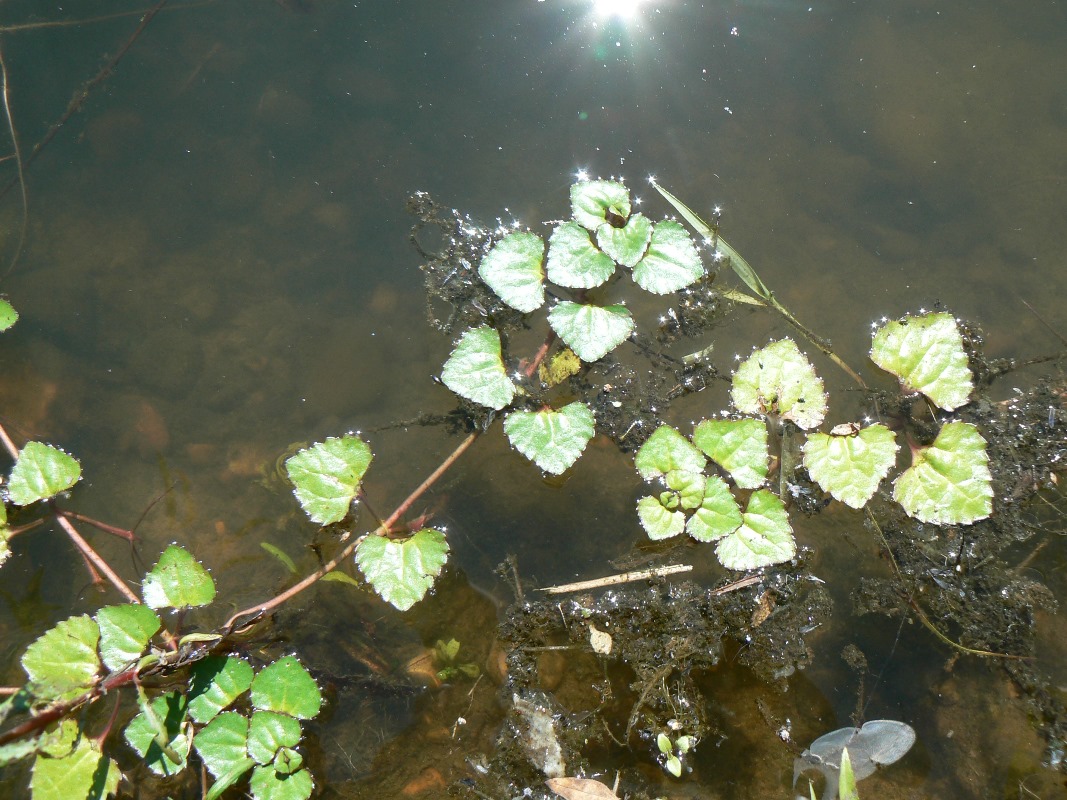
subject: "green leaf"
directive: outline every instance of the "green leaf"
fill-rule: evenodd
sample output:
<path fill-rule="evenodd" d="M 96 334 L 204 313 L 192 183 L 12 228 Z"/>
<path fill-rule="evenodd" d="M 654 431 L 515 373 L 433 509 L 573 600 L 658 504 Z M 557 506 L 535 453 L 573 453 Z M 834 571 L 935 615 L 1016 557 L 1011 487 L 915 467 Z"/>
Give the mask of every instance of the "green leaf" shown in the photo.
<path fill-rule="evenodd" d="M 612 259 L 627 267 L 633 268 L 641 259 L 652 239 L 653 225 L 644 215 L 639 213 L 631 216 L 624 227 L 618 228 L 609 223 L 604 223 L 598 227 L 596 233 L 598 246 Z"/>
<path fill-rule="evenodd" d="M 233 656 L 210 656 L 196 663 L 192 669 L 192 678 L 189 689 L 189 716 L 198 723 L 204 724 L 210 721 L 224 709 L 229 706 L 252 685 L 254 674 L 252 667 L 243 659 Z"/>
<path fill-rule="evenodd" d="M 663 479 L 670 491 L 666 493 L 675 497 L 677 501 L 676 505 L 686 510 L 692 510 L 700 507 L 703 500 L 706 481 L 704 474 L 680 470 L 672 470 L 665 475 Z"/>
<path fill-rule="evenodd" d="M 142 710 L 127 726 L 124 733 L 126 740 L 141 757 L 152 771 L 162 776 L 173 776 L 184 769 L 192 742 L 186 734 L 183 724 L 186 719 L 186 699 L 182 693 L 177 691 L 154 698 L 150 703 L 151 715 Z M 157 728 L 155 723 L 151 718 L 152 714 L 162 725 L 162 733 Z M 159 733 L 164 741 L 159 741 Z"/>
<path fill-rule="evenodd" d="M 847 747 L 842 750 L 841 757 L 838 787 L 838 795 L 841 800 L 859 800 L 859 798 L 856 780 Z"/>
<path fill-rule="evenodd" d="M 291 774 L 279 773 L 273 766 L 257 766 L 253 771 L 250 783 L 250 787 L 254 800 L 308 800 L 314 788 L 314 783 L 310 772 L 305 768 Z"/>
<path fill-rule="evenodd" d="M 170 545 L 163 553 L 154 568 L 146 575 L 142 584 L 142 592 L 145 604 L 154 609 L 168 607 L 179 608 L 204 606 L 212 602 L 216 593 L 215 585 L 207 571 L 183 548 L 177 545 Z"/>
<path fill-rule="evenodd" d="M 504 430 L 511 444 L 521 453 L 546 472 L 553 474 L 561 474 L 577 460 L 594 434 L 594 414 L 586 405 L 580 402 L 573 402 L 556 411 L 548 410 L 533 412 L 522 411 L 509 414 L 504 421 Z"/>
<path fill-rule="evenodd" d="M 583 361 L 592 362 L 601 358 L 628 338 L 634 330 L 634 321 L 629 311 L 622 305 L 599 306 L 563 301 L 556 304 L 548 314 L 549 324 L 560 337 Z"/>
<path fill-rule="evenodd" d="M 319 581 L 344 583 L 352 586 L 356 588 L 362 588 L 362 585 L 356 579 L 339 569 L 336 569 L 323 575 Z"/>
<path fill-rule="evenodd" d="M 734 404 L 741 412 L 749 414 L 777 414 L 805 430 L 817 427 L 826 416 L 827 399 L 822 380 L 817 377 L 812 366 L 793 341 L 787 338 L 772 343 L 756 351 L 740 365 L 733 377 L 731 394 Z"/>
<path fill-rule="evenodd" d="M 282 747 L 277 753 L 272 763 L 276 771 L 281 774 L 292 774 L 299 770 L 304 765 L 303 757 L 296 749 L 289 747 Z"/>
<path fill-rule="evenodd" d="M 516 232 L 508 235 L 496 243 L 484 257 L 478 268 L 479 276 L 506 304 L 523 313 L 533 312 L 544 303 L 543 264 L 544 244 L 540 237 L 530 232 Z"/>
<path fill-rule="evenodd" d="M 761 489 L 752 494 L 743 517 L 743 523 L 735 532 L 721 539 L 716 547 L 716 553 L 721 564 L 728 569 L 749 570 L 787 561 L 796 554 L 796 545 L 789 522 L 788 514 L 781 500 L 769 491 Z"/>
<path fill-rule="evenodd" d="M 359 490 L 362 479 L 369 467 L 373 457 L 370 447 L 357 436 L 346 435 L 341 437 L 332 437 L 299 451 L 285 461 L 288 477 L 295 487 L 294 494 L 312 521 L 323 526 L 343 520 Z"/>
<path fill-rule="evenodd" d="M 682 764 L 679 758 L 676 755 L 672 754 L 667 757 L 665 764 L 665 767 L 668 772 L 676 778 L 680 778 L 682 773 Z"/>
<path fill-rule="evenodd" d="M 114 762 L 103 755 L 92 740 L 83 736 L 78 738 L 73 750 L 60 757 L 51 757 L 40 753 L 35 760 L 30 788 L 34 800 L 71 800 L 75 798 L 90 800 L 101 800 L 116 790 L 120 774 Z"/>
<path fill-rule="evenodd" d="M 446 562 L 449 550 L 447 542 L 442 532 L 431 529 L 423 529 L 410 538 L 402 542 L 388 540 L 384 537 L 369 535 L 357 547 L 355 560 L 366 579 L 381 597 L 403 612 L 423 598 Z"/>
<path fill-rule="evenodd" d="M 111 671 L 116 671 L 137 660 L 142 656 L 149 642 L 162 625 L 161 621 L 152 609 L 140 604 L 127 604 L 100 608 L 95 617 L 100 633 L 99 649 L 103 663 Z"/>
<path fill-rule="evenodd" d="M 706 459 L 702 453 L 676 430 L 668 425 L 661 425 L 645 442 L 637 451 L 634 462 L 637 470 L 643 479 L 647 481 L 676 469 L 692 472 L 702 472 L 706 464 Z"/>
<path fill-rule="evenodd" d="M 616 218 L 628 219 L 631 209 L 628 191 L 624 184 L 614 181 L 595 180 L 578 182 L 571 186 L 570 193 L 572 212 L 575 221 L 590 231 L 595 231 L 612 216 Z"/>
<path fill-rule="evenodd" d="M 22 656 L 21 663 L 31 682 L 37 685 L 35 693 L 40 697 L 47 697 L 51 699 L 69 699 L 80 695 L 94 684 L 101 668 L 97 652 L 100 635 L 98 624 L 86 614 L 69 618 L 58 623 L 32 643 Z"/>
<path fill-rule="evenodd" d="M 10 303 L 5 299 L 0 299 L 0 332 L 5 331 L 12 327 L 19 318 L 19 314 Z"/>
<path fill-rule="evenodd" d="M 246 757 L 242 761 L 233 763 L 228 771 L 221 774 L 212 785 L 209 790 L 204 796 L 204 800 L 217 800 L 228 788 L 236 783 L 250 770 L 255 766 L 255 762 L 251 759 Z"/>
<path fill-rule="evenodd" d="M 657 747 L 661 754 L 668 755 L 672 752 L 673 748 L 672 744 L 668 736 L 663 733 L 659 733 L 657 736 Z"/>
<path fill-rule="evenodd" d="M 633 269 L 633 279 L 644 290 L 661 295 L 677 291 L 695 282 L 704 275 L 704 268 L 695 245 L 683 226 L 671 220 L 664 220 L 655 225 L 646 255 Z"/>
<path fill-rule="evenodd" d="M 40 500 L 49 499 L 69 489 L 81 478 L 80 462 L 57 448 L 31 440 L 23 447 L 11 472 L 8 486 L 10 501 L 16 505 L 24 506 Z"/>
<path fill-rule="evenodd" d="M 547 264 L 548 279 L 557 285 L 574 288 L 592 288 L 605 282 L 615 272 L 615 264 L 610 257 L 596 248 L 590 239 L 587 231 L 575 222 L 565 222 L 558 226 L 550 237 Z"/>
<path fill-rule="evenodd" d="M 286 656 L 261 670 L 254 680 L 251 687 L 251 697 L 253 706 L 258 710 L 279 712 L 300 719 L 312 719 L 319 713 L 322 703 L 321 693 L 317 684 L 298 659 L 292 656 Z"/>
<path fill-rule="evenodd" d="M 703 501 L 686 523 L 686 532 L 697 541 L 708 542 L 720 539 L 737 531 L 743 521 L 742 514 L 725 481 L 717 476 L 711 476 L 706 479 Z"/>
<path fill-rule="evenodd" d="M 296 574 L 298 571 L 294 561 L 282 550 L 273 544 L 266 542 L 260 542 L 260 547 L 270 554 L 286 567 L 291 574 Z"/>
<path fill-rule="evenodd" d="M 942 525 L 969 524 L 988 517 L 992 512 L 993 492 L 988 464 L 987 443 L 974 425 L 961 422 L 949 422 L 943 426 L 932 445 L 912 451 L 912 466 L 898 477 L 894 484 L 894 498 L 909 514 L 924 522 Z"/>
<path fill-rule="evenodd" d="M 0 567 L 8 560 L 12 553 L 9 543 L 10 529 L 6 523 L 6 513 L 3 509 L 2 501 L 0 501 Z"/>
<path fill-rule="evenodd" d="M 861 509 L 874 494 L 879 484 L 895 463 L 898 448 L 893 433 L 883 424 L 875 424 L 861 430 L 826 434 L 817 432 L 809 434 L 803 449 L 803 463 L 811 478 L 836 499 L 854 508 Z"/>
<path fill-rule="evenodd" d="M 301 727 L 299 721 L 288 715 L 269 711 L 255 711 L 250 720 L 248 735 L 248 753 L 258 764 L 267 764 L 274 760 L 276 754 L 282 747 L 295 747 L 301 740 Z"/>
<path fill-rule="evenodd" d="M 638 517 L 649 538 L 653 540 L 660 540 L 678 535 L 685 529 L 686 522 L 684 513 L 678 510 L 667 509 L 656 497 L 647 496 L 640 499 L 637 504 Z"/>
<path fill-rule="evenodd" d="M 247 745 L 249 723 L 246 717 L 236 711 L 228 711 L 218 715 L 196 734 L 194 746 L 209 771 L 217 780 L 232 772 L 239 765 L 244 767 L 244 772 L 251 768 L 254 763 L 248 758 Z"/>
<path fill-rule="evenodd" d="M 766 424 L 763 420 L 751 419 L 725 420 L 704 420 L 695 427 L 692 442 L 714 461 L 728 471 L 739 488 L 753 489 L 763 485 L 769 470 L 768 435 Z"/>
<path fill-rule="evenodd" d="M 889 321 L 874 334 L 870 357 L 879 367 L 897 376 L 908 391 L 921 392 L 940 408 L 951 411 L 967 403 L 973 386 L 969 363 L 955 319 L 948 313 L 933 313 L 920 316 L 907 316 L 899 321 Z"/>
<path fill-rule="evenodd" d="M 501 353 L 501 343 L 499 333 L 488 325 L 468 330 L 463 334 L 443 367 L 441 377 L 443 383 L 455 393 L 471 401 L 499 411 L 511 403 L 516 391 L 514 384 L 507 376 Z"/>

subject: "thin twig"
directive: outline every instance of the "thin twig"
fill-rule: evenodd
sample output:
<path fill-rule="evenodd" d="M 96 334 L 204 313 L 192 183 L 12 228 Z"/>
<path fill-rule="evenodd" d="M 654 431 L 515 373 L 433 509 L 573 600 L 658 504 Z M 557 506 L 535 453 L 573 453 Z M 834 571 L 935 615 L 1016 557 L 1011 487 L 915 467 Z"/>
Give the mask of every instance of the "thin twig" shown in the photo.
<path fill-rule="evenodd" d="M 88 543 L 78 532 L 70 521 L 60 513 L 56 513 L 55 517 L 57 521 L 82 554 L 108 579 L 110 583 L 132 603 L 140 604 L 141 600 L 122 580 L 107 563 Z"/>
<path fill-rule="evenodd" d="M 694 566 L 677 564 L 623 573 L 602 578 L 549 587 L 540 590 L 549 594 L 560 594 L 581 591 L 609 586 L 691 571 Z"/>
<path fill-rule="evenodd" d="M 6 269 L 0 279 L 5 278 L 11 273 L 21 254 L 25 243 L 28 226 L 28 194 L 21 151 L 10 106 L 8 74 L 6 63 L 3 54 L 2 47 L 0 47 L 0 89 L 6 121 L 13 148 L 21 197 L 22 216 L 17 244 Z"/>
<path fill-rule="evenodd" d="M 260 618 L 315 583 L 346 560 L 368 535 L 386 535 L 393 525 L 406 514 L 409 509 L 474 442 L 480 433 L 475 432 L 469 435 L 455 449 L 405 500 L 375 531 L 357 538 L 337 554 L 334 558 L 293 586 L 266 602 L 249 607 L 233 614 L 223 626 L 221 632 L 224 637 L 240 627 L 237 623 L 247 617 L 249 622 Z"/>

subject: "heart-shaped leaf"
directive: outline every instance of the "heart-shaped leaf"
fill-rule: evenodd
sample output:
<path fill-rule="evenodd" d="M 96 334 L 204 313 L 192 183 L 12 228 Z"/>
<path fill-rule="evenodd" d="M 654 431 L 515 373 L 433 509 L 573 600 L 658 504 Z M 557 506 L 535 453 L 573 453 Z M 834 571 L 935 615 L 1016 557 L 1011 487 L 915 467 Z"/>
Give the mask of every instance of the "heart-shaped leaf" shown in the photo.
<path fill-rule="evenodd" d="M 706 464 L 706 457 L 680 433 L 669 425 L 661 425 L 642 445 L 635 455 L 635 466 L 642 478 L 646 481 L 665 474 L 673 470 L 681 470 L 698 473 L 703 471 Z"/>
<path fill-rule="evenodd" d="M 894 484 L 894 499 L 911 515 L 924 522 L 943 525 L 968 524 L 987 517 L 992 513 L 993 492 L 988 464 L 987 443 L 974 425 L 962 422 L 949 422 L 944 425 L 931 446 L 913 450 L 913 465 L 898 477 Z"/>
<path fill-rule="evenodd" d="M 696 247 L 688 233 L 682 225 L 669 219 L 655 224 L 646 255 L 633 269 L 633 279 L 642 289 L 657 294 L 666 294 L 677 291 L 693 283 L 703 276 L 705 271 Z"/>
<path fill-rule="evenodd" d="M 590 239 L 588 231 L 573 221 L 569 221 L 558 226 L 550 237 L 547 264 L 548 279 L 561 286 L 573 288 L 592 288 L 605 282 L 615 272 L 615 264 L 610 257 L 596 248 Z"/>
<path fill-rule="evenodd" d="M 870 358 L 880 367 L 894 374 L 909 391 L 920 392 L 941 408 L 951 411 L 967 403 L 973 386 L 969 363 L 955 319 L 948 313 L 932 313 L 917 317 L 907 316 L 902 321 L 889 321 L 874 334 Z"/>
<path fill-rule="evenodd" d="M 214 583 L 207 571 L 182 546 L 170 545 L 163 553 L 155 566 L 145 577 L 142 583 L 142 594 L 146 605 L 154 609 L 167 607 L 180 608 L 205 606 L 214 600 L 216 591 Z"/>
<path fill-rule="evenodd" d="M 533 312 L 544 303 L 544 274 L 543 265 L 544 243 L 538 235 L 528 232 L 516 232 L 508 235 L 496 243 L 483 258 L 478 269 L 479 276 L 506 304 L 523 313 Z"/>
<path fill-rule="evenodd" d="M 5 331 L 14 325 L 18 319 L 19 315 L 10 302 L 4 299 L 0 298 L 0 332 Z"/>
<path fill-rule="evenodd" d="M 471 401 L 499 411 L 511 403 L 516 391 L 513 382 L 508 378 L 502 358 L 500 336 L 496 330 L 488 326 L 480 326 L 464 333 L 444 365 L 441 376 L 442 382 L 455 393 Z"/>
<path fill-rule="evenodd" d="M 82 693 L 94 684 L 101 667 L 97 651 L 99 640 L 99 628 L 96 622 L 86 615 L 79 615 L 61 621 L 34 641 L 26 650 L 21 659 L 22 665 L 32 683 L 36 685 L 35 694 L 40 698 L 69 699 Z"/>
<path fill-rule="evenodd" d="M 69 489 L 80 479 L 81 473 L 79 461 L 55 447 L 31 440 L 22 448 L 10 475 L 8 486 L 10 501 L 16 505 L 24 506 L 40 500 L 50 499 L 60 493 Z"/>
<path fill-rule="evenodd" d="M 751 495 L 741 526 L 731 534 L 719 540 L 715 550 L 720 563 L 728 569 L 749 570 L 787 561 L 796 554 L 796 545 L 785 507 L 781 500 L 769 491 L 761 489 Z"/>
<path fill-rule="evenodd" d="M 775 414 L 792 421 L 800 428 L 806 430 L 817 427 L 826 416 L 827 399 L 822 380 L 816 376 L 814 369 L 792 340 L 787 338 L 774 342 L 756 351 L 740 365 L 733 377 L 731 394 L 735 407 L 743 413 L 756 415 Z"/>
<path fill-rule="evenodd" d="M 816 432 L 809 434 L 803 450 L 803 462 L 811 478 L 836 499 L 854 508 L 862 508 L 874 494 L 879 484 L 893 466 L 898 448 L 893 433 L 883 424 L 874 424 L 860 430 L 843 434 L 827 434 Z"/>
<path fill-rule="evenodd" d="M 692 442 L 714 461 L 728 471 L 739 488 L 753 489 L 763 485 L 769 470 L 768 433 L 764 420 L 744 419 L 736 420 L 724 419 L 720 420 L 704 420 L 695 427 Z"/>
<path fill-rule="evenodd" d="M 743 517 L 725 481 L 717 476 L 709 476 L 706 481 L 702 503 L 694 512 L 686 524 L 686 531 L 693 538 L 702 542 L 711 542 L 732 534 L 742 525 Z"/>
<path fill-rule="evenodd" d="M 144 605 L 131 603 L 117 606 L 108 606 L 100 609 L 95 616 L 100 632 L 99 649 L 103 663 L 111 671 L 118 670 L 141 657 L 148 643 L 162 625 L 161 621 L 153 610 Z"/>
<path fill-rule="evenodd" d="M 292 656 L 285 656 L 264 668 L 256 675 L 251 685 L 251 698 L 253 707 L 259 710 L 276 712 L 300 719 L 312 719 L 319 713 L 322 703 L 321 692 L 317 684 L 298 659 Z M 372 536 L 367 538 L 384 538 Z"/>
<path fill-rule="evenodd" d="M 631 268 L 638 264 L 652 239 L 653 225 L 647 217 L 639 213 L 631 216 L 624 227 L 617 227 L 609 223 L 600 225 L 596 232 L 598 246 L 612 259 L 617 262 Z"/>
<path fill-rule="evenodd" d="M 284 462 L 289 478 L 294 485 L 294 494 L 312 521 L 324 526 L 341 521 L 347 514 L 373 457 L 369 446 L 357 436 L 347 435 L 341 437 L 333 437 L 300 451 Z"/>
<path fill-rule="evenodd" d="M 634 329 L 633 319 L 629 311 L 622 305 L 599 306 L 563 301 L 554 306 L 548 316 L 549 324 L 556 333 L 583 361 L 592 362 L 601 358 L 628 338 Z"/>
<path fill-rule="evenodd" d="M 206 767 L 217 780 L 237 768 L 246 771 L 252 767 L 253 763 L 247 756 L 247 743 L 249 722 L 245 715 L 229 710 L 218 715 L 196 734 L 194 745 Z"/>
<path fill-rule="evenodd" d="M 570 191 L 572 214 L 575 221 L 590 231 L 596 231 L 602 223 L 628 219 L 631 209 L 628 191 L 624 184 L 614 181 L 594 180 L 578 182 L 572 185 Z"/>
<path fill-rule="evenodd" d="M 678 535 L 685 530 L 686 521 L 684 513 L 679 510 L 666 508 L 657 497 L 646 496 L 640 499 L 637 504 L 638 519 L 651 540 L 660 540 Z"/>
<path fill-rule="evenodd" d="M 544 470 L 552 474 L 561 474 L 577 460 L 594 434 L 595 419 L 591 410 L 582 402 L 573 402 L 557 411 L 547 410 L 536 412 L 521 411 L 509 414 L 504 421 L 504 430 L 511 443 L 517 450 Z"/>
<path fill-rule="evenodd" d="M 249 689 L 252 684 L 254 673 L 252 667 L 243 659 L 233 656 L 211 656 L 196 663 L 192 669 L 192 679 L 188 693 L 189 701 L 189 715 L 195 721 L 201 724 L 207 723 Z"/>
<path fill-rule="evenodd" d="M 393 541 L 380 536 L 368 535 L 356 549 L 355 560 L 364 576 L 382 598 L 401 611 L 405 611 L 423 598 L 447 560 L 449 549 L 445 536 L 439 531 L 424 528 L 405 541 Z"/>

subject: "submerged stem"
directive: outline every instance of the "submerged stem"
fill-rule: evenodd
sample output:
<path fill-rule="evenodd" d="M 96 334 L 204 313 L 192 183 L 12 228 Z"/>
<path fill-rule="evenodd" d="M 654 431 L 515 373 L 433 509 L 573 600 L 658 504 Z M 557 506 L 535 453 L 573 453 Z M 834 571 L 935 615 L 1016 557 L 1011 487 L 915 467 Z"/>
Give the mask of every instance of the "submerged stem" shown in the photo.
<path fill-rule="evenodd" d="M 221 631 L 223 636 L 229 635 L 238 627 L 237 623 L 248 616 L 248 624 L 279 606 L 315 583 L 338 566 L 353 553 L 367 535 L 386 535 L 393 525 L 406 514 L 409 509 L 452 465 L 477 439 L 479 432 L 475 431 L 467 436 L 452 452 L 374 531 L 358 537 L 344 548 L 331 560 L 290 588 L 263 603 L 252 606 L 237 612 L 228 619 Z"/>

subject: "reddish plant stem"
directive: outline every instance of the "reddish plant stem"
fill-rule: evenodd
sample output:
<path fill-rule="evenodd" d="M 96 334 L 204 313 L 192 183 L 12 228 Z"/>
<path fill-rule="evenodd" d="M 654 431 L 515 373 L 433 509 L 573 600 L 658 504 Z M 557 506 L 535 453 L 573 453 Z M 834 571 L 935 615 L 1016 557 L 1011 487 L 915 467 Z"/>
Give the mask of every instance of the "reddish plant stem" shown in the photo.
<path fill-rule="evenodd" d="M 528 366 L 525 368 L 524 373 L 527 378 L 531 378 L 545 358 L 556 337 L 555 331 L 550 331 L 545 341 L 541 346 Z"/>
<path fill-rule="evenodd" d="M 132 542 L 135 538 L 133 531 L 117 527 L 72 511 L 57 509 L 57 514 L 63 517 L 79 521 L 92 526 L 100 530 Z"/>
<path fill-rule="evenodd" d="M 238 628 L 238 622 L 246 618 L 251 622 L 276 608 L 315 583 L 338 566 L 351 555 L 367 535 L 386 535 L 395 523 L 401 519 L 411 507 L 452 465 L 474 442 L 480 434 L 476 431 L 468 435 L 438 467 L 415 489 L 409 495 L 375 531 L 356 538 L 331 560 L 296 584 L 266 602 L 252 606 L 237 612 L 228 619 L 221 631 L 223 636 L 228 635 Z"/>
<path fill-rule="evenodd" d="M 139 604 L 140 600 L 137 596 L 122 580 L 107 563 L 88 543 L 78 532 L 73 525 L 62 513 L 56 512 L 55 517 L 59 524 L 82 554 L 99 572 L 103 574 L 112 585 L 132 603 Z"/>

